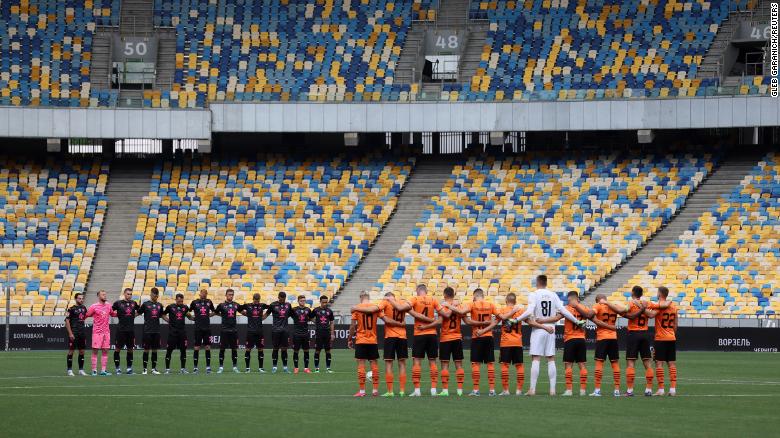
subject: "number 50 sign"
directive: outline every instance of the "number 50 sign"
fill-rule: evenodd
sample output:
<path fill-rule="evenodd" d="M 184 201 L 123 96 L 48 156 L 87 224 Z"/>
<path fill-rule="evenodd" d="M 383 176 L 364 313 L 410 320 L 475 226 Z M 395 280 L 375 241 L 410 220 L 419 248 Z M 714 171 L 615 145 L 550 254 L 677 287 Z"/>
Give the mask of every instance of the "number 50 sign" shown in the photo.
<path fill-rule="evenodd" d="M 112 61 L 117 62 L 133 61 L 142 62 L 155 62 L 157 57 L 158 38 L 154 37 L 142 38 L 144 37 L 123 37 L 115 36 L 113 42 Z"/>

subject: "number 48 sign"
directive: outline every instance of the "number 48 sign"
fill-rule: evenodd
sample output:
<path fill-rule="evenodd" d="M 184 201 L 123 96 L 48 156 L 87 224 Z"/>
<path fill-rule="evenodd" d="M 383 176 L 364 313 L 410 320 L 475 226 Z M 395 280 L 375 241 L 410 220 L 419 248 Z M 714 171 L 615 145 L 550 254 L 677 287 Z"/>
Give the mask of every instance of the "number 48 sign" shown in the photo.
<path fill-rule="evenodd" d="M 455 55 L 460 54 L 466 33 L 454 30 L 440 29 L 438 30 L 428 32 L 426 36 L 426 56 L 445 55 Z"/>

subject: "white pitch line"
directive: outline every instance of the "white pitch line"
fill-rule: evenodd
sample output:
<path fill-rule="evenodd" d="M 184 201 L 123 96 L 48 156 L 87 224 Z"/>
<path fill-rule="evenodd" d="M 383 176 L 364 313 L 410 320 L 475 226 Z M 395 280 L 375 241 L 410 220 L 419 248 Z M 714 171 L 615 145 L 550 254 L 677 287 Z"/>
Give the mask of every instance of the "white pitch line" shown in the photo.
<path fill-rule="evenodd" d="M 151 387 L 174 386 L 224 386 L 245 385 L 249 382 L 227 382 L 193 383 L 179 382 L 181 383 L 163 383 L 141 384 L 108 384 L 86 385 L 43 385 L 21 386 L 0 386 L 0 390 L 7 389 L 34 389 L 45 388 L 49 389 L 64 388 L 87 388 L 126 387 Z M 352 381 L 310 381 L 278 382 L 250 382 L 260 385 L 280 385 L 303 384 L 311 385 L 324 384 L 338 384 L 355 383 Z"/>

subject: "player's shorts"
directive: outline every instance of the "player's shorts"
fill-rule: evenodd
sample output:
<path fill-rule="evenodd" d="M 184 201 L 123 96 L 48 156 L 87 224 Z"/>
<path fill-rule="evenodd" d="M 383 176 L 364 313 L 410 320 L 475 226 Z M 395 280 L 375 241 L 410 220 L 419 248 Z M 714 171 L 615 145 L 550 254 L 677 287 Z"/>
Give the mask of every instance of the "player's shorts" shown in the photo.
<path fill-rule="evenodd" d="M 176 331 L 174 330 L 169 332 L 167 342 L 167 348 L 172 349 L 186 349 L 186 342 L 187 340 L 185 331 Z"/>
<path fill-rule="evenodd" d="M 317 330 L 315 336 L 315 350 L 329 350 L 332 348 L 331 341 L 331 335 L 329 330 Z"/>
<path fill-rule="evenodd" d="M 77 349 L 80 350 L 84 350 L 86 346 L 86 336 L 82 333 L 80 334 L 74 333 L 74 338 L 72 341 L 68 336 L 68 346 L 69 350 L 73 350 Z"/>
<path fill-rule="evenodd" d="M 376 360 L 379 358 L 378 345 L 376 344 L 355 344 L 355 358 L 363 360 Z"/>
<path fill-rule="evenodd" d="M 494 341 L 493 336 L 486 336 L 473 339 L 471 343 L 471 362 L 480 363 L 490 363 L 495 362 Z"/>
<path fill-rule="evenodd" d="M 274 349 L 287 348 L 289 344 L 289 335 L 287 331 L 272 331 L 272 345 Z"/>
<path fill-rule="evenodd" d="M 551 334 L 544 330 L 534 328 L 530 337 L 530 343 L 529 354 L 532 356 L 538 356 L 551 357 L 555 355 L 555 347 L 556 337 L 555 333 Z"/>
<path fill-rule="evenodd" d="M 247 332 L 247 334 L 245 346 L 247 349 L 256 348 L 260 349 L 264 348 L 264 336 L 262 332 Z"/>
<path fill-rule="evenodd" d="M 197 347 L 204 346 L 211 346 L 211 332 L 210 328 L 197 328 L 196 326 L 194 333 L 195 337 L 193 345 Z"/>
<path fill-rule="evenodd" d="M 586 343 L 585 339 L 580 338 L 578 339 L 570 339 L 564 343 L 563 362 L 568 363 L 584 363 L 587 361 L 586 356 Z"/>
<path fill-rule="evenodd" d="M 129 349 L 133 349 L 135 345 L 135 335 L 133 331 L 118 331 L 117 333 L 115 346 L 117 350 L 123 348 Z"/>
<path fill-rule="evenodd" d="M 438 356 L 438 344 L 437 335 L 432 334 L 430 335 L 416 335 L 413 340 L 412 357 L 420 359 L 427 357 L 430 359 L 436 359 Z"/>
<path fill-rule="evenodd" d="M 384 345 L 383 360 L 408 359 L 408 341 L 404 338 L 390 337 L 384 339 Z"/>
<path fill-rule="evenodd" d="M 310 342 L 308 332 L 306 335 L 302 335 L 298 334 L 293 335 L 293 348 L 296 350 L 301 350 L 299 349 L 308 350 L 310 347 Z"/>
<path fill-rule="evenodd" d="M 449 361 L 450 359 L 454 361 L 462 361 L 464 358 L 463 342 L 462 339 L 457 339 L 450 341 L 440 342 L 439 347 L 439 356 L 440 360 L 445 361 Z"/>
<path fill-rule="evenodd" d="M 604 360 L 608 357 L 611 362 L 618 361 L 619 359 L 619 352 L 618 341 L 615 339 L 609 339 L 605 340 L 598 340 L 596 343 L 595 356 L 594 356 L 596 360 Z"/>
<path fill-rule="evenodd" d="M 93 333 L 92 340 L 92 349 L 110 349 L 110 333 Z"/>
<path fill-rule="evenodd" d="M 523 364 L 523 347 L 521 346 L 519 347 L 515 346 L 513 347 L 500 347 L 500 351 L 499 362 L 507 364 Z"/>
<path fill-rule="evenodd" d="M 220 347 L 222 348 L 237 349 L 238 341 L 238 333 L 235 331 L 221 331 L 220 336 Z"/>
<path fill-rule="evenodd" d="M 628 331 L 626 353 L 626 359 L 637 359 L 639 355 L 643 359 L 648 359 L 651 357 L 650 350 L 650 339 L 646 330 L 640 331 L 632 330 L 634 331 Z"/>
<path fill-rule="evenodd" d="M 654 343 L 654 359 L 657 361 L 676 361 L 676 341 L 662 341 L 656 340 Z"/>
<path fill-rule="evenodd" d="M 160 333 L 144 333 L 142 341 L 144 349 L 159 349 L 160 345 L 160 337 L 161 339 Z"/>

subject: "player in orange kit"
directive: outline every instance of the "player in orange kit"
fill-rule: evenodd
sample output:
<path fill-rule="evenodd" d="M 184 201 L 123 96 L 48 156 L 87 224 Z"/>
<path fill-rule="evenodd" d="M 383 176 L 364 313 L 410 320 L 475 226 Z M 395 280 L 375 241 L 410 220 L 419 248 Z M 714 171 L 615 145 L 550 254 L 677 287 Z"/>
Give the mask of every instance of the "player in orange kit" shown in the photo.
<path fill-rule="evenodd" d="M 596 303 L 593 308 L 594 315 L 592 320 L 596 325 L 596 344 L 595 359 L 596 363 L 595 370 L 595 389 L 591 396 L 601 396 L 601 383 L 603 375 L 603 369 L 604 361 L 609 358 L 613 370 L 614 388 L 614 394 L 616 397 L 620 396 L 620 377 L 619 352 L 617 338 L 617 328 L 615 324 L 618 316 L 618 312 L 623 310 L 607 302 L 606 296 L 599 293 L 596 297 Z"/>
<path fill-rule="evenodd" d="M 441 367 L 440 373 L 441 375 L 442 389 L 438 396 L 449 396 L 449 365 L 450 359 L 455 362 L 457 389 L 457 396 L 463 395 L 463 385 L 465 378 L 465 373 L 463 367 L 463 358 L 464 360 L 461 326 L 461 315 L 456 312 L 461 310 L 460 305 L 454 299 L 455 294 L 454 289 L 450 287 L 446 287 L 443 292 L 444 300 L 440 303 L 441 307 L 438 313 L 438 322 L 431 323 L 431 327 L 440 326 L 441 330 L 439 348 L 439 356 Z M 422 328 L 429 328 L 427 324 Z"/>
<path fill-rule="evenodd" d="M 628 334 L 626 341 L 626 379 L 627 385 L 626 396 L 633 396 L 633 392 L 635 377 L 635 363 L 637 358 L 641 358 L 645 370 L 646 386 L 644 394 L 647 396 L 652 396 L 652 391 L 653 369 L 650 362 L 651 355 L 650 348 L 650 341 L 648 333 L 648 316 L 644 314 L 648 303 L 640 299 L 643 294 L 643 288 L 637 285 L 632 288 L 631 294 L 632 300 L 622 316 L 629 320 L 627 328 Z"/>
<path fill-rule="evenodd" d="M 655 395 L 660 396 L 664 395 L 664 365 L 668 366 L 670 377 L 670 383 L 669 396 L 676 396 L 677 373 L 676 364 L 676 345 L 677 311 L 675 304 L 668 299 L 669 290 L 666 287 L 660 286 L 657 293 L 658 303 L 648 303 L 648 307 L 645 311 L 646 315 L 655 319 L 654 359 L 656 368 L 656 376 L 658 383 L 658 390 Z"/>
<path fill-rule="evenodd" d="M 380 311 L 379 307 L 369 302 L 369 294 L 364 291 L 360 294 L 360 304 L 353 306 L 352 310 L 348 341 L 348 348 L 355 348 L 355 356 L 358 366 L 357 372 L 358 376 L 359 390 L 354 397 L 362 397 L 366 395 L 365 389 L 366 371 L 366 361 L 369 361 L 371 367 L 373 388 L 372 395 L 378 396 L 379 377 L 377 361 L 379 357 L 377 341 L 377 321 Z"/>

